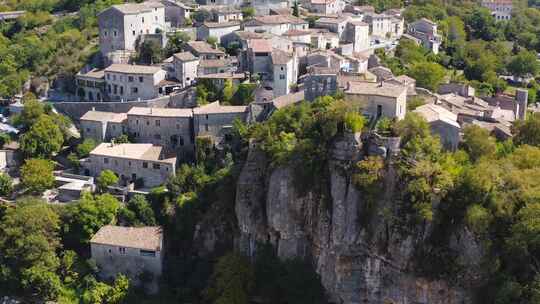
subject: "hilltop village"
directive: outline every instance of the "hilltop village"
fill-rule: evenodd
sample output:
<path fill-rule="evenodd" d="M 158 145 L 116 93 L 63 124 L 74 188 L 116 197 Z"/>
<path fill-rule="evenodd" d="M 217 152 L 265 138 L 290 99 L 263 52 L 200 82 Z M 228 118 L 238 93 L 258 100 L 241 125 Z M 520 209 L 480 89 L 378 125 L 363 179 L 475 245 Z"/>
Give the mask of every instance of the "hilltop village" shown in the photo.
<path fill-rule="evenodd" d="M 45 215 L 31 229 L 55 225 L 55 232 L 39 241 L 40 247 L 50 243 L 49 257 L 20 262 L 17 249 L 0 256 L 0 282 L 13 274 L 17 278 L 5 291 L 14 292 L 14 299 L 0 298 L 0 303 L 25 303 L 16 294 L 21 290 L 43 300 L 80 299 L 81 303 L 123 303 L 128 294 L 183 299 L 204 298 L 201 303 L 271 303 L 271 292 L 263 296 L 246 295 L 242 301 L 218 301 L 229 296 L 226 275 L 243 282 L 243 291 L 254 289 L 246 281 L 259 274 L 245 270 L 263 251 L 265 241 L 275 247 L 269 256 L 282 258 L 283 275 L 292 280 L 295 264 L 286 264 L 289 258 L 304 257 L 297 271 L 305 271 L 306 295 L 282 303 L 470 303 L 453 284 L 430 285 L 414 293 L 407 278 L 393 285 L 347 263 L 348 259 L 371 259 L 403 274 L 410 270 L 394 260 L 364 253 L 356 243 L 336 234 L 348 235 L 364 219 L 359 210 L 386 221 L 393 208 L 377 210 L 377 193 L 403 192 L 404 200 L 412 203 L 405 211 L 426 236 L 445 221 L 434 221 L 448 193 L 458 193 L 457 178 L 490 156 L 498 162 L 525 147 L 540 145 L 534 128 L 540 126 L 540 106 L 536 95 L 540 65 L 540 42 L 526 50 L 517 41 L 504 64 L 489 70 L 491 56 L 481 62 L 482 50 L 495 53 L 501 49 L 465 37 L 465 28 L 451 16 L 439 21 L 424 12 L 406 15 L 406 6 L 391 8 L 343 0 L 209 0 L 153 0 L 136 3 L 111 1 L 95 12 L 98 49 L 72 77 L 57 77 L 55 88 L 41 89 L 31 81 L 27 88 L 7 100 L 0 125 L 0 196 L 0 223 L 0 231 L 8 231 L 8 225 L 25 225 L 25 217 L 35 212 Z M 486 0 L 474 4 L 474 17 L 487 19 L 493 30 L 515 19 L 515 3 L 507 0 Z M 508 212 L 484 202 L 491 193 L 464 207 L 467 220 L 443 219 L 456 224 L 472 219 L 483 224 L 468 227 L 467 234 Z M 323 200 L 333 201 L 330 224 L 315 222 L 324 212 L 305 202 Z M 194 261 L 218 259 L 220 246 L 243 253 L 224 255 L 216 264 L 213 273 Z M 25 10 L 0 13 L 1 22 L 17 22 L 29 14 Z M 348 239 L 369 239 L 369 251 L 379 239 L 366 236 L 383 226 L 379 223 Z M 211 287 L 202 288 L 188 279 L 188 271 L 209 279 Z M 373 281 L 393 287 L 377 294 L 364 288 Z M 351 200 L 351 195 L 367 202 L 363 210 L 354 203 L 346 209 L 336 207 Z M 0 237 L 0 249 L 27 232 Z M 323 231 L 332 237 L 332 255 L 319 238 Z M 285 204 L 299 197 L 306 199 L 297 210 Z M 467 28 L 468 35 L 488 36 L 494 33 Z M 335 186 L 340 174 L 350 175 L 340 188 Z M 310 217 L 294 227 L 295 216 L 301 218 L 309 210 Z M 70 250 L 59 258 L 54 252 L 63 246 Z M 399 192 L 398 179 L 410 187 Z M 465 41 L 479 48 L 464 51 Z M 526 286 L 531 275 L 516 280 Z M 394 237 L 386 225 L 387 242 Z M 403 244 L 403 256 L 421 254 L 408 252 Z M 526 156 L 531 167 L 535 154 Z M 505 187 L 522 183 L 512 179 Z M 58 89 L 69 82 L 73 88 Z M 203 288 L 205 296 L 193 295 Z M 191 287 L 173 289 L 172 284 Z M 289 173 L 297 183 L 289 183 Z M 351 213 L 361 219 L 350 220 Z"/>

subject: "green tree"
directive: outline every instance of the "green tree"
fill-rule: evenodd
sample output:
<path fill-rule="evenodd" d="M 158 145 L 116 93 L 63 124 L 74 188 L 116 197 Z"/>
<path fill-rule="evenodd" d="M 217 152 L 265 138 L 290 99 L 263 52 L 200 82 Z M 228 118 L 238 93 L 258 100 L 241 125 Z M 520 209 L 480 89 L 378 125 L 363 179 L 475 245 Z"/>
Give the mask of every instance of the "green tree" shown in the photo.
<path fill-rule="evenodd" d="M 192 39 L 190 37 L 187 33 L 183 32 L 177 32 L 171 37 L 169 39 L 165 48 L 166 57 L 172 56 L 174 54 L 182 51 L 186 44 L 188 42 Z"/>
<path fill-rule="evenodd" d="M 152 40 L 149 40 L 141 42 L 137 49 L 137 61 L 141 64 L 145 64 L 149 65 L 160 62 L 162 58 L 162 52 L 161 48 L 158 43 Z"/>
<path fill-rule="evenodd" d="M 88 138 L 90 139 L 86 139 L 76 147 L 76 151 L 77 155 L 79 158 L 83 158 L 88 157 L 88 156 L 93 149 L 97 146 L 96 142 L 92 139 Z"/>
<path fill-rule="evenodd" d="M 229 104 L 231 101 L 235 92 L 236 91 L 231 79 L 227 79 L 224 84 L 224 87 L 222 91 L 223 99 L 224 104 Z"/>
<path fill-rule="evenodd" d="M 300 16 L 299 10 L 299 6 L 298 1 L 295 1 L 293 4 L 293 16 L 298 17 Z"/>
<path fill-rule="evenodd" d="M 16 208 L 9 208 L 0 223 L 0 270 L 0 281 L 4 287 L 10 286 L 14 288 L 22 288 L 30 294 L 36 294 L 40 298 L 46 300 L 55 300 L 60 293 L 61 283 L 56 272 L 59 266 L 59 260 L 56 253 L 60 246 L 59 233 L 60 223 L 58 215 L 54 212 L 50 206 L 37 199 L 26 199 L 17 202 Z"/>
<path fill-rule="evenodd" d="M 0 195 L 3 196 L 10 196 L 13 190 L 13 182 L 12 178 L 8 175 L 4 173 L 1 173 L 0 176 Z"/>
<path fill-rule="evenodd" d="M 518 145 L 525 144 L 540 147 L 540 113 L 534 113 L 528 116 L 526 120 L 519 120 L 515 121 L 512 127 L 512 132 L 514 135 L 514 143 Z"/>
<path fill-rule="evenodd" d="M 24 104 L 23 109 L 20 116 L 16 122 L 16 124 L 21 126 L 25 130 L 29 130 L 32 125 L 45 113 L 44 109 L 43 104 L 36 99 L 34 95 L 25 95 L 25 98 L 23 100 Z"/>
<path fill-rule="evenodd" d="M 537 75 L 540 70 L 540 63 L 539 63 L 535 52 L 525 51 L 521 51 L 513 57 L 509 63 L 507 68 L 510 73 L 515 76 L 520 77 L 532 76 L 533 77 Z"/>
<path fill-rule="evenodd" d="M 121 209 L 119 217 L 125 221 L 127 225 L 132 226 L 155 226 L 157 222 L 155 216 L 154 211 L 149 203 L 144 196 L 140 195 L 134 195 L 129 201 L 126 208 Z"/>
<path fill-rule="evenodd" d="M 437 91 L 438 87 L 443 81 L 446 74 L 444 68 L 438 64 L 430 62 L 420 62 L 413 64 L 407 74 L 413 78 L 417 80 L 417 85 L 420 87 L 429 89 L 433 91 Z"/>
<path fill-rule="evenodd" d="M 216 48 L 218 43 L 218 39 L 216 37 L 210 36 L 206 39 L 206 42 L 212 46 L 214 48 Z"/>
<path fill-rule="evenodd" d="M 489 158 L 495 155 L 497 146 L 494 138 L 490 136 L 489 132 L 487 130 L 475 125 L 469 125 L 464 128 L 463 147 L 473 161 L 477 161 L 480 157 L 487 157 Z"/>
<path fill-rule="evenodd" d="M 129 279 L 125 275 L 121 274 L 116 277 L 112 286 L 105 284 L 107 283 L 99 282 L 92 277 L 87 278 L 85 284 L 87 287 L 82 296 L 82 304 L 119 304 L 123 302 L 127 297 L 129 293 L 130 283 Z"/>
<path fill-rule="evenodd" d="M 112 171 L 107 169 L 108 170 L 103 170 L 100 174 L 97 179 L 96 184 L 100 192 L 104 192 L 110 186 L 117 184 L 119 179 L 117 175 Z"/>
<path fill-rule="evenodd" d="M 28 157 L 50 158 L 55 153 L 59 152 L 62 147 L 64 140 L 63 134 L 57 125 L 49 116 L 41 115 L 38 119 L 32 126 L 28 132 L 22 135 L 20 142 L 20 147 L 24 154 Z"/>
<path fill-rule="evenodd" d="M 404 146 L 411 140 L 417 137 L 426 137 L 430 135 L 430 129 L 429 125 L 425 119 L 417 113 L 411 112 L 407 113 L 405 119 L 398 121 L 395 126 L 396 133 L 401 136 L 401 144 Z"/>
<path fill-rule="evenodd" d="M 24 164 L 21 168 L 21 182 L 22 186 L 32 193 L 41 193 L 47 189 L 53 188 L 54 184 L 54 177 L 53 173 L 54 165 L 51 161 L 43 159 L 27 159 Z"/>
<path fill-rule="evenodd" d="M 71 246 L 75 247 L 87 244 L 93 235 L 104 225 L 112 224 L 120 208 L 120 204 L 114 196 L 107 194 L 93 196 L 86 192 L 81 199 L 67 206 L 65 211 L 62 215 L 64 242 Z"/>
<path fill-rule="evenodd" d="M 253 289 L 254 285 L 254 271 L 248 259 L 235 253 L 229 253 L 219 259 L 214 268 L 211 285 L 205 291 L 205 296 L 211 303 L 222 304 L 249 304 L 249 296 Z"/>
<path fill-rule="evenodd" d="M 203 84 L 198 84 L 196 88 L 196 97 L 197 105 L 202 106 L 200 105 L 204 105 L 208 103 L 208 94 L 209 94 L 206 88 Z"/>
<path fill-rule="evenodd" d="M 250 19 L 254 17 L 256 12 L 254 7 L 253 7 L 249 6 L 251 7 L 246 7 L 242 9 L 243 18 L 246 19 Z"/>

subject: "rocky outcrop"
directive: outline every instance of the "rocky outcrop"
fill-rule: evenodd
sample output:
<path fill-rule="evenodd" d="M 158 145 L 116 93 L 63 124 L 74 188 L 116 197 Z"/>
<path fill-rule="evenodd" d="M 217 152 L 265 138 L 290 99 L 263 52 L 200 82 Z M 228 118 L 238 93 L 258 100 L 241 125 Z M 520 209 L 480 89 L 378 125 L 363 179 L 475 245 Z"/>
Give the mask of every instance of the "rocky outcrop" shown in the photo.
<path fill-rule="evenodd" d="M 310 192 L 302 195 L 295 189 L 293 169 L 287 167 L 269 168 L 263 153 L 252 147 L 238 182 L 235 209 L 240 233 L 237 242 L 240 250 L 249 255 L 255 252 L 257 243 L 270 241 L 277 249 L 278 255 L 282 258 L 301 256 L 311 258 L 332 302 L 348 304 L 373 303 L 443 303 L 447 304 L 472 302 L 467 289 L 443 280 L 430 280 L 416 275 L 413 262 L 415 251 L 426 238 L 425 233 L 411 232 L 406 234 L 406 229 L 397 229 L 395 218 L 399 216 L 397 198 L 399 189 L 391 164 L 384 182 L 384 188 L 376 203 L 376 208 L 367 208 L 366 199 L 351 182 L 350 168 L 363 155 L 362 143 L 358 135 L 349 134 L 335 142 L 328 170 L 329 178 L 321 178 L 321 182 L 327 183 L 328 191 L 321 193 Z M 451 245 L 465 253 L 461 258 L 471 265 L 477 265 L 481 256 L 479 247 L 469 232 L 459 232 L 452 238 Z M 368 217 L 364 212 L 370 212 Z"/>

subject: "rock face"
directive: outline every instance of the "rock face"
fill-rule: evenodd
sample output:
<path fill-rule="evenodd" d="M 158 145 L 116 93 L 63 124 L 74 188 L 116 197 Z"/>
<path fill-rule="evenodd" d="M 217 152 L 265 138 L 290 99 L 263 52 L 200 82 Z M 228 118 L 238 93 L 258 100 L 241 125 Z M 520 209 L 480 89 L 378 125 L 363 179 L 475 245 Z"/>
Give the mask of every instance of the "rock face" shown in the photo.
<path fill-rule="evenodd" d="M 384 190 L 376 204 L 376 210 L 367 215 L 366 200 L 352 183 L 348 169 L 362 156 L 362 144 L 358 135 L 351 134 L 335 142 L 329 167 L 329 178 L 324 181 L 328 187 L 327 195 L 312 193 L 300 196 L 295 188 L 292 169 L 287 167 L 269 168 L 263 153 L 251 149 L 238 182 L 235 208 L 240 234 L 236 244 L 242 252 L 251 255 L 256 251 L 256 243 L 269 241 L 276 246 L 278 254 L 281 258 L 300 256 L 311 258 L 332 302 L 347 304 L 374 303 L 437 303 L 452 304 L 471 302 L 469 290 L 454 286 L 443 280 L 433 281 L 417 276 L 411 266 L 415 250 L 427 236 L 420 234 L 399 232 L 392 226 L 392 217 L 398 214 L 396 204 L 393 199 L 397 190 L 395 174 L 388 172 L 384 182 Z M 472 266 L 478 264 L 481 255 L 471 234 L 454 236 L 451 246 L 462 249 L 469 248 L 464 257 Z"/>

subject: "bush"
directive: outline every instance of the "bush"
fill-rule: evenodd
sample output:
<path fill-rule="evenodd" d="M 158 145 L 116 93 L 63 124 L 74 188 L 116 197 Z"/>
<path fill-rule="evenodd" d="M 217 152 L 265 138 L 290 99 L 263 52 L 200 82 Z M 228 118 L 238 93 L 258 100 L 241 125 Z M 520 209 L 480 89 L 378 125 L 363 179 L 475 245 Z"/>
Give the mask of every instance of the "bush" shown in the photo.
<path fill-rule="evenodd" d="M 25 163 L 21 168 L 21 184 L 29 191 L 36 194 L 39 194 L 48 189 L 52 188 L 54 185 L 54 177 L 53 172 L 54 166 L 52 162 L 47 160 L 41 159 L 28 159 Z"/>
<path fill-rule="evenodd" d="M 8 196 L 12 193 L 13 189 L 13 182 L 12 178 L 8 175 L 4 173 L 1 173 L 0 176 L 0 195 L 3 196 Z"/>
<path fill-rule="evenodd" d="M 110 170 L 106 170 L 102 171 L 97 179 L 97 184 L 96 182 L 99 191 L 101 192 L 105 192 L 108 187 L 117 184 L 119 179 L 117 175 L 112 171 Z"/>

